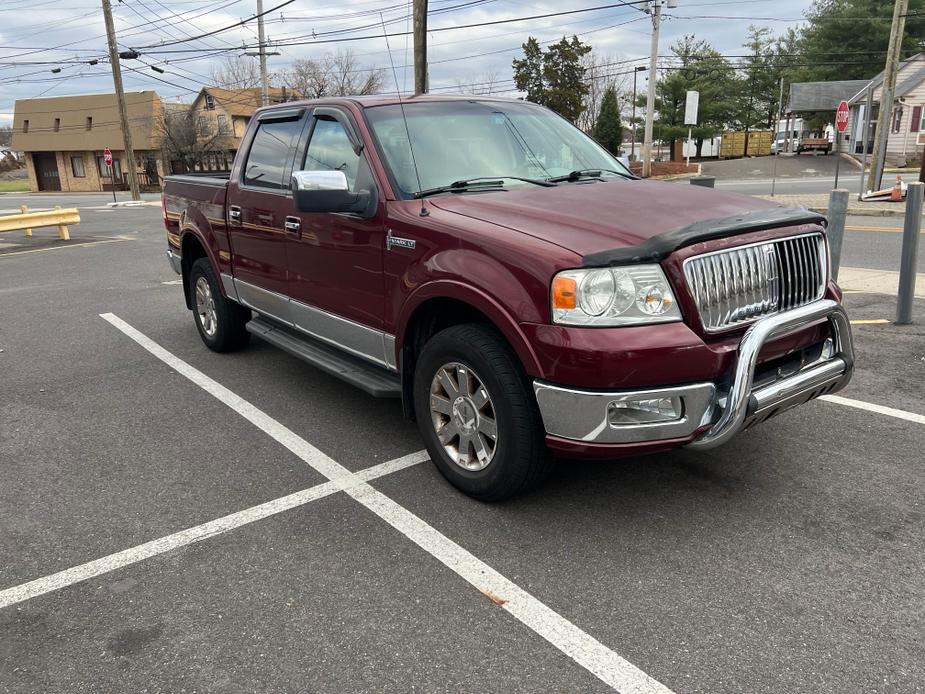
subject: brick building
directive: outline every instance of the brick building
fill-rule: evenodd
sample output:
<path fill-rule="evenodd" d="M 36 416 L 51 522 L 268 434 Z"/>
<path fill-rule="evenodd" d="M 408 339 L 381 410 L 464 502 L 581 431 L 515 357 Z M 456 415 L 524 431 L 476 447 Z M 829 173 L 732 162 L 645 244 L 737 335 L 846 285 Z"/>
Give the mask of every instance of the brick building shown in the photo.
<path fill-rule="evenodd" d="M 17 100 L 15 104 L 12 148 L 24 153 L 32 191 L 50 191 L 88 192 L 127 188 L 125 155 L 115 94 L 88 95 Z M 167 172 L 161 151 L 160 125 L 164 106 L 154 91 L 126 92 L 126 102 L 135 156 L 134 164 L 141 186 L 155 189 Z M 111 174 L 103 162 L 103 151 L 107 146 L 112 152 L 114 161 Z"/>

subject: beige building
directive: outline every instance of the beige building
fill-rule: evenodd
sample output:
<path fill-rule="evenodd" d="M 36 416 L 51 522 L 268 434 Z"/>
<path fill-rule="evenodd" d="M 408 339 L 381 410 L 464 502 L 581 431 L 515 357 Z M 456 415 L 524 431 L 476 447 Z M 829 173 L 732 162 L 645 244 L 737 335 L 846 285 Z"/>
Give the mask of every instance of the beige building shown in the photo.
<path fill-rule="evenodd" d="M 32 191 L 98 191 L 127 188 L 126 171 L 129 164 L 125 159 L 119 116 L 114 93 L 90 95 L 16 100 L 13 125 L 13 149 L 24 152 Z M 142 188 L 157 188 L 166 171 L 161 153 L 159 124 L 162 120 L 163 105 L 155 91 L 126 92 L 126 101 L 135 157 L 134 165 Z M 108 146 L 113 156 L 112 170 L 104 164 L 103 154 Z"/>

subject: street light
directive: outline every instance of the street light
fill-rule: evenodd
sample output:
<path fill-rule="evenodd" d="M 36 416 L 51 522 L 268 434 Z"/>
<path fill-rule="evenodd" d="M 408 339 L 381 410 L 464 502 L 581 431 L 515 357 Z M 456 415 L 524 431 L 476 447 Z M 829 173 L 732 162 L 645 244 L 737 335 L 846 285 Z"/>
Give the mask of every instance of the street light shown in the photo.
<path fill-rule="evenodd" d="M 646 66 L 638 66 L 634 68 L 633 79 L 633 88 L 632 111 L 631 130 L 632 134 L 631 143 L 631 152 L 630 161 L 634 159 L 635 142 L 636 134 L 636 111 L 637 89 L 637 73 L 647 70 Z"/>

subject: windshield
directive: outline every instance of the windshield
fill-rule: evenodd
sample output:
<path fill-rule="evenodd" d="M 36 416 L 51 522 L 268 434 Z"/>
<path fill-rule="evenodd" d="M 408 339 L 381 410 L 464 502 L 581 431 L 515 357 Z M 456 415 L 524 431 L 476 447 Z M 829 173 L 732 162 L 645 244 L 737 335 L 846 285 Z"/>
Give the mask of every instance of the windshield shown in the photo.
<path fill-rule="evenodd" d="M 399 104 L 366 108 L 365 114 L 379 144 L 381 153 L 403 197 L 410 197 L 419 191 L 448 186 L 455 182 L 483 177 L 545 179 L 565 175 L 578 170 L 594 170 L 602 178 L 616 180 L 630 175 L 624 166 L 604 149 L 568 122 L 547 109 L 527 103 L 476 101 L 404 103 L 407 131 Z M 420 184 L 415 173 L 408 141 L 409 131 L 420 178 Z M 505 180 L 505 186 L 531 185 L 525 181 Z"/>

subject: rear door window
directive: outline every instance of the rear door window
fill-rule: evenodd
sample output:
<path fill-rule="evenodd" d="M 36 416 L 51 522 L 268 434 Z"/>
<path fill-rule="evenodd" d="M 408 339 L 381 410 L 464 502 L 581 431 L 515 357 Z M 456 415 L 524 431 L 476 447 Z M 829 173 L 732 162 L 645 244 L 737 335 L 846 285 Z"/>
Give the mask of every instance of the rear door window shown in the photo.
<path fill-rule="evenodd" d="M 302 128 L 301 119 L 292 119 L 261 122 L 255 135 L 244 168 L 242 180 L 244 185 L 275 190 L 285 190 L 290 188 L 286 179 L 291 156 L 296 145 Z"/>

